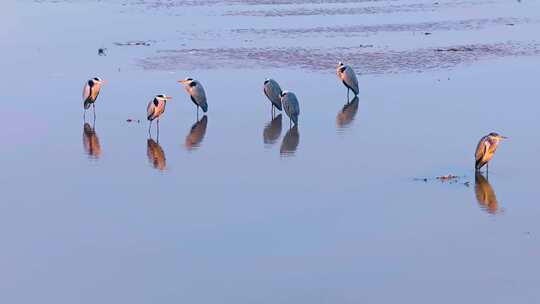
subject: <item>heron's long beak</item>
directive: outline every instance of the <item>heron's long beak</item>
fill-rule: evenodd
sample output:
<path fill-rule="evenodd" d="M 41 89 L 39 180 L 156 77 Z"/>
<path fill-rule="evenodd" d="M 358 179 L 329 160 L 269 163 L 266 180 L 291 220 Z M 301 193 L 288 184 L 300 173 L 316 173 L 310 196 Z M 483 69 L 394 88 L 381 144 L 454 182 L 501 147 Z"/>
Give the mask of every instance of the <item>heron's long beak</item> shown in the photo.
<path fill-rule="evenodd" d="M 102 80 L 101 79 L 100 84 L 107 84 L 108 83 L 107 80 Z"/>
<path fill-rule="evenodd" d="M 505 139 L 510 139 L 508 137 L 504 136 L 501 135 L 500 138 Z"/>
<path fill-rule="evenodd" d="M 189 81 L 185 80 L 179 80 L 178 82 L 183 84 Z"/>
<path fill-rule="evenodd" d="M 165 96 L 166 101 L 167 100 L 170 100 L 174 98 L 171 96 Z"/>

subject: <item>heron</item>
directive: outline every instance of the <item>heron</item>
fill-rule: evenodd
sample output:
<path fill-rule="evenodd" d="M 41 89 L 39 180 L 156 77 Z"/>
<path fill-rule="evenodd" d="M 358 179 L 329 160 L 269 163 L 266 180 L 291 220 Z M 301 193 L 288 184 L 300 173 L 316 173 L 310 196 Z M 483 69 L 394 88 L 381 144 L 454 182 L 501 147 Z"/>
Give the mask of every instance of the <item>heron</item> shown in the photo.
<path fill-rule="evenodd" d="M 281 88 L 277 82 L 275 80 L 271 79 L 266 79 L 264 82 L 264 86 L 263 90 L 265 94 L 270 101 L 271 102 L 272 118 L 274 115 L 274 108 L 276 108 L 280 111 L 282 111 L 282 105 L 281 98 L 280 96 L 282 92 Z"/>
<path fill-rule="evenodd" d="M 489 171 L 489 167 L 488 162 L 492 159 L 497 148 L 501 140 L 508 138 L 497 133 L 493 132 L 481 138 L 477 146 L 475 156 L 475 168 L 478 172 L 484 165 L 487 165 L 487 172 Z"/>
<path fill-rule="evenodd" d="M 291 125 L 291 120 L 296 126 L 298 123 L 298 119 L 300 112 L 299 104 L 296 95 L 292 92 L 287 91 L 283 91 L 280 95 L 281 97 L 281 101 L 285 112 L 290 119 L 290 127 Z"/>
<path fill-rule="evenodd" d="M 148 103 L 147 110 L 147 118 L 150 122 L 149 127 L 149 135 L 151 129 L 152 121 L 157 118 L 157 133 L 159 137 L 159 122 L 160 116 L 164 113 L 165 109 L 166 103 L 169 100 L 173 97 L 162 94 L 161 94 L 154 96 L 153 100 Z"/>
<path fill-rule="evenodd" d="M 84 114 L 86 114 L 86 110 L 87 110 L 92 106 L 93 106 L 94 112 L 94 117 L 95 115 L 95 103 L 98 96 L 100 92 L 101 86 L 101 85 L 106 83 L 107 82 L 103 80 L 98 77 L 94 77 L 94 78 L 88 80 L 85 84 L 83 90 L 82 98 L 83 100 L 83 106 L 85 111 Z"/>
<path fill-rule="evenodd" d="M 187 78 L 184 80 L 179 80 L 178 82 L 183 84 L 192 101 L 197 107 L 197 117 L 198 119 L 199 107 L 206 113 L 208 109 L 207 100 L 204 88 L 200 82 L 191 78 Z"/>
<path fill-rule="evenodd" d="M 347 100 L 349 100 L 349 92 L 351 89 L 356 97 L 359 93 L 358 81 L 356 75 L 354 71 L 350 66 L 346 65 L 342 62 L 339 62 L 336 70 L 338 78 L 339 78 L 346 87 L 347 89 Z"/>

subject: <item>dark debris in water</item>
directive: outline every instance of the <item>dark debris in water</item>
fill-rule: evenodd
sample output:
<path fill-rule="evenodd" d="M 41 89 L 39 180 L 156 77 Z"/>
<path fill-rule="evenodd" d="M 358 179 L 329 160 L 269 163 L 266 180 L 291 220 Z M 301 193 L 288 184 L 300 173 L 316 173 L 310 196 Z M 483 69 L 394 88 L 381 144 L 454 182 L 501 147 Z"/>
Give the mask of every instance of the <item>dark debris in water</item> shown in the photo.
<path fill-rule="evenodd" d="M 432 181 L 438 181 L 442 183 L 456 184 L 458 183 L 465 178 L 467 177 L 465 176 L 461 176 L 450 174 L 446 175 L 439 176 L 433 177 L 429 177 L 415 178 L 412 180 L 417 181 L 421 181 L 426 183 Z M 462 183 L 467 187 L 471 186 L 470 185 L 470 181 L 466 181 Z"/>
<path fill-rule="evenodd" d="M 302 48 L 298 47 L 282 48 L 203 48 L 168 50 L 162 50 L 155 56 L 139 60 L 138 64 L 144 69 L 151 70 L 206 69 L 216 68 L 238 68 L 255 67 L 289 68 L 294 67 L 314 71 L 333 71 L 338 59 L 345 60 L 353 66 L 362 67 L 359 72 L 366 74 L 380 74 L 410 72 L 420 72 L 436 69 L 447 69 L 463 64 L 469 64 L 484 59 L 518 56 L 540 55 L 540 43 L 506 42 L 502 43 L 461 45 L 445 47 L 412 49 L 408 50 L 392 50 L 368 48 L 361 46 L 354 47 L 318 48 Z"/>
<path fill-rule="evenodd" d="M 152 41 L 129 41 L 125 42 L 115 42 L 113 43 L 117 46 L 150 46 Z"/>

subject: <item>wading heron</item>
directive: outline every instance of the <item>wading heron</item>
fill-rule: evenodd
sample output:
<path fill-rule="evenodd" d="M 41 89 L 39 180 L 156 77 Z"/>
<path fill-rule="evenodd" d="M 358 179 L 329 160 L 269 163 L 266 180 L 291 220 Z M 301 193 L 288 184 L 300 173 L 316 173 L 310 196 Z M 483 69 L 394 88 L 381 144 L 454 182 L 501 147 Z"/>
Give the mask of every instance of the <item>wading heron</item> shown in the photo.
<path fill-rule="evenodd" d="M 282 109 L 281 95 L 282 91 L 280 86 L 279 85 L 275 80 L 271 79 L 266 79 L 264 83 L 264 87 L 263 89 L 265 94 L 270 101 L 271 102 L 272 118 L 274 115 L 274 107 L 281 111 Z"/>
<path fill-rule="evenodd" d="M 164 95 L 165 94 L 160 94 L 155 96 L 153 100 L 148 103 L 147 110 L 147 118 L 150 122 L 149 127 L 149 135 L 151 129 L 152 121 L 157 118 L 157 135 L 159 138 L 159 120 L 160 116 L 164 113 L 165 109 L 166 103 L 168 100 L 172 99 L 172 97 Z"/>
<path fill-rule="evenodd" d="M 300 112 L 299 104 L 296 95 L 292 92 L 287 91 L 283 91 L 280 96 L 281 96 L 281 101 L 285 112 L 292 122 L 296 125 L 298 124 L 298 119 Z"/>
<path fill-rule="evenodd" d="M 87 112 L 85 111 L 91 107 L 89 106 L 93 106 L 94 112 L 94 116 L 95 114 L 95 103 L 98 96 L 100 92 L 101 86 L 101 85 L 106 83 L 107 82 L 97 77 L 90 79 L 85 83 L 82 96 L 84 109 L 85 110 L 84 114 Z"/>
<path fill-rule="evenodd" d="M 350 66 L 346 65 L 339 61 L 336 71 L 338 77 L 346 87 L 347 89 L 347 100 L 349 100 L 349 89 L 350 91 L 351 89 L 356 97 L 359 93 L 358 81 L 356 75 L 354 71 Z"/>
<path fill-rule="evenodd" d="M 493 132 L 481 138 L 477 146 L 475 156 L 475 168 L 477 172 L 485 165 L 487 165 L 487 171 L 489 171 L 489 167 L 488 162 L 492 159 L 497 148 L 499 144 L 502 139 L 506 139 L 508 137 L 502 136 L 497 133 Z"/>
<path fill-rule="evenodd" d="M 188 79 L 177 81 L 183 84 L 192 101 L 197 107 L 197 118 L 198 116 L 198 111 L 199 107 L 206 113 L 208 109 L 207 100 L 204 88 L 200 82 L 191 78 L 186 78 Z"/>

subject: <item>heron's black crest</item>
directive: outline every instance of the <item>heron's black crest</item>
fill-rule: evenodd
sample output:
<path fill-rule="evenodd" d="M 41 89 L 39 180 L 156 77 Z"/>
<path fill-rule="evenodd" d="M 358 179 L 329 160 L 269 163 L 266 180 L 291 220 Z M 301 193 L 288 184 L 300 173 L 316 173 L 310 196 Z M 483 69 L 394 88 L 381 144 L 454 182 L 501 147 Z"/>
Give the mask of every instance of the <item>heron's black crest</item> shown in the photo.
<path fill-rule="evenodd" d="M 92 79 L 95 81 L 100 81 L 100 79 L 96 77 Z"/>
<path fill-rule="evenodd" d="M 157 95 L 157 97 L 164 98 L 166 97 L 162 94 L 158 94 L 160 95 Z"/>
<path fill-rule="evenodd" d="M 497 137 L 499 136 L 499 134 L 495 132 L 492 132 L 488 135 L 492 136 Z"/>
<path fill-rule="evenodd" d="M 189 85 L 191 87 L 193 87 L 197 85 L 197 83 L 193 81 L 194 82 L 190 82 Z"/>
<path fill-rule="evenodd" d="M 265 80 L 264 82 L 265 86 L 269 81 L 270 80 Z"/>
<path fill-rule="evenodd" d="M 194 79 L 190 78 L 185 79 L 188 81 L 192 81 Z"/>
<path fill-rule="evenodd" d="M 156 98 L 154 98 L 153 102 L 155 106 L 158 106 L 159 104 L 159 100 Z"/>
<path fill-rule="evenodd" d="M 282 97 L 284 97 L 286 94 L 286 92 L 281 92 L 280 95 Z"/>

